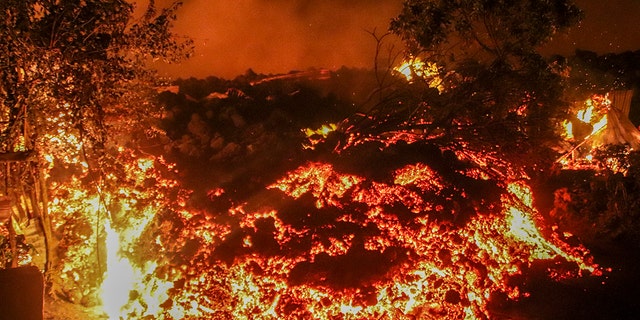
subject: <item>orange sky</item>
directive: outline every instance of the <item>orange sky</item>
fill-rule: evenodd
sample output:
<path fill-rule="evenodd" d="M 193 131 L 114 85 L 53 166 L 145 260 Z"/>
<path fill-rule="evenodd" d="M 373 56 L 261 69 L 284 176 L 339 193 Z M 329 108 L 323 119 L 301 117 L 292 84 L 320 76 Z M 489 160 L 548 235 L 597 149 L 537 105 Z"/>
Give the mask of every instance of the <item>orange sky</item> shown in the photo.
<path fill-rule="evenodd" d="M 558 35 L 550 44 L 554 50 L 566 55 L 573 53 L 576 48 L 594 51 L 600 54 L 609 53 L 640 50 L 640 0 L 575 0 L 576 4 L 584 11 L 585 15 L 582 23 L 565 34 Z"/>
<path fill-rule="evenodd" d="M 206 77 L 211 75 L 228 78 L 233 78 L 250 68 L 259 73 L 283 73 L 315 67 L 334 69 L 344 65 L 352 67 L 369 67 L 373 65 L 375 41 L 368 31 L 376 30 L 382 34 L 388 27 L 389 20 L 399 13 L 403 0 L 185 0 L 176 23 L 176 32 L 194 39 L 196 47 L 195 56 L 179 65 L 154 65 L 163 76 L 180 77 Z M 559 35 L 553 40 L 553 50 L 568 55 L 578 48 L 604 53 L 640 49 L 640 0 L 576 0 L 577 4 L 585 10 L 586 17 L 582 23 L 567 35 Z"/>

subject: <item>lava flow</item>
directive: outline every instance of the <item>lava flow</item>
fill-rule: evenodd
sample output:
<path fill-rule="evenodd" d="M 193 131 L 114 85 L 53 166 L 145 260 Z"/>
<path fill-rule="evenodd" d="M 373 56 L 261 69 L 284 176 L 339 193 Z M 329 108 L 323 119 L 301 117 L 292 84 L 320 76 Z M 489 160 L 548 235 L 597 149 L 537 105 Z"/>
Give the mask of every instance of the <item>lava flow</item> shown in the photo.
<path fill-rule="evenodd" d="M 532 206 L 532 194 L 524 182 L 510 182 L 499 187 L 505 192 L 495 200 L 476 198 L 461 186 L 454 186 L 428 165 L 421 163 L 408 164 L 395 170 L 388 181 L 375 181 L 359 175 L 341 172 L 327 162 L 309 162 L 286 174 L 269 186 L 262 197 L 273 201 L 232 205 L 227 212 L 217 213 L 178 210 L 169 215 L 160 213 L 162 206 L 137 208 L 134 202 L 120 202 L 129 225 L 138 230 L 124 230 L 118 235 L 116 227 L 106 222 L 103 236 L 107 242 L 104 280 L 102 284 L 103 302 L 111 319 L 130 319 L 150 317 L 160 319 L 249 318 L 382 319 L 427 318 L 455 319 L 488 317 L 487 305 L 493 293 L 502 292 L 515 299 L 524 294 L 508 279 L 536 260 L 561 259 L 570 263 L 569 274 L 598 273 L 597 266 L 589 262 L 585 248 L 569 246 L 538 225 L 538 214 Z M 84 281 L 77 273 L 88 268 L 83 259 L 69 260 L 65 274 L 74 272 L 77 282 Z M 224 196 L 225 192 L 219 189 L 210 194 L 214 201 Z M 131 172 L 146 173 L 143 165 L 130 167 Z M 94 205 L 92 210 L 100 210 L 98 198 L 90 198 Z M 120 190 L 120 194 L 128 195 L 136 190 Z M 84 244 L 97 245 L 86 238 Z M 466 206 L 462 201 L 477 202 Z"/>
<path fill-rule="evenodd" d="M 424 142 L 404 139 L 409 133 L 398 131 L 385 135 L 382 143 L 368 136 L 348 145 L 340 153 L 317 160 L 307 160 L 276 178 L 250 197 L 240 199 L 229 186 L 214 186 L 208 193 L 207 206 L 189 206 L 189 193 L 173 178 L 177 170 L 163 159 L 120 148 L 114 158 L 115 165 L 91 188 L 82 185 L 92 175 L 91 165 L 85 161 L 69 162 L 77 168 L 59 177 L 53 172 L 52 211 L 57 212 L 56 228 L 63 236 L 60 246 L 65 252 L 59 278 L 53 289 L 72 301 L 101 303 L 109 319 L 414 319 L 489 319 L 489 302 L 498 293 L 515 300 L 526 294 L 511 279 L 539 260 L 561 261 L 548 273 L 558 278 L 601 273 L 583 246 L 566 244 L 562 235 L 545 227 L 534 205 L 534 195 L 522 175 L 495 170 L 484 156 L 442 149 Z M 305 132 L 316 146 L 337 129 L 337 125 L 328 125 Z M 396 161 L 388 160 L 403 154 L 422 155 Z"/>

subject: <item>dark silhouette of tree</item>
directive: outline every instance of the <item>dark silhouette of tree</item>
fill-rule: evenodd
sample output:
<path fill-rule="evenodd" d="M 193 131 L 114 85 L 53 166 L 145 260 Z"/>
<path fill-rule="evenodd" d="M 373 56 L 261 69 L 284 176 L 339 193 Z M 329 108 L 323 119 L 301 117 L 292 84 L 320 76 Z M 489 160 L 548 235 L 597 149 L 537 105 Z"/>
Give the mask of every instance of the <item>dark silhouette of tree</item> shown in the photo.
<path fill-rule="evenodd" d="M 432 124 L 429 129 L 445 131 L 440 143 L 457 145 L 457 141 L 464 141 L 464 145 L 453 148 L 464 148 L 498 154 L 515 164 L 531 169 L 539 163 L 553 159 L 554 155 L 550 148 L 557 139 L 557 127 L 568 105 L 563 101 L 564 77 L 555 65 L 547 62 L 536 50 L 554 35 L 579 21 L 582 12 L 570 1 L 521 0 L 511 1 L 466 0 L 452 1 L 421 0 L 406 0 L 400 15 L 391 22 L 391 31 L 400 36 L 406 44 L 408 57 L 416 57 L 437 64 L 443 88 L 439 93 L 432 90 L 422 100 L 426 113 L 430 115 Z M 530 153 L 532 157 L 521 157 Z"/>

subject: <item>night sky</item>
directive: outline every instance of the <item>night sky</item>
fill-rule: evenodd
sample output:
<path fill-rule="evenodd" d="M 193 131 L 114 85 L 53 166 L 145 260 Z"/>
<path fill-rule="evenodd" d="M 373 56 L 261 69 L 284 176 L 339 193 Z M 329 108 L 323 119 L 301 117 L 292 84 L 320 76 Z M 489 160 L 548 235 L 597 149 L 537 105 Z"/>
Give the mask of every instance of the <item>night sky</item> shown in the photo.
<path fill-rule="evenodd" d="M 375 41 L 369 32 L 376 30 L 379 35 L 387 30 L 389 21 L 399 13 L 403 0 L 214 0 L 186 0 L 179 13 L 175 28 L 176 33 L 190 37 L 195 41 L 196 49 L 194 57 L 178 65 L 167 66 L 160 64 L 154 65 L 163 76 L 204 78 L 212 75 L 220 77 L 232 78 L 243 73 L 250 68 L 259 73 L 283 73 L 315 67 L 334 69 L 342 66 L 370 68 L 373 64 Z M 585 19 L 568 33 L 558 35 L 544 52 L 570 55 L 577 49 L 591 50 L 601 54 L 606 53 L 640 49 L 640 0 L 576 0 L 577 5 L 585 11 Z"/>

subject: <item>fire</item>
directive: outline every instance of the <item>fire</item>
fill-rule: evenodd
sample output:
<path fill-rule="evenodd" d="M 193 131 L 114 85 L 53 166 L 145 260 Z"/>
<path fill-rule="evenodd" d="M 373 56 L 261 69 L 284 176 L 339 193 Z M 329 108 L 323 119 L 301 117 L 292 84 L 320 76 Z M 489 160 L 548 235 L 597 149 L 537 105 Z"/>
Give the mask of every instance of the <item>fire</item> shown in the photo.
<path fill-rule="evenodd" d="M 593 128 L 591 134 L 592 135 L 600 131 L 605 128 L 608 122 L 607 120 L 607 116 L 605 115 L 604 114 L 600 120 L 593 124 Z"/>
<path fill-rule="evenodd" d="M 566 120 L 564 121 L 563 122 L 563 129 L 564 127 L 563 136 L 568 140 L 572 140 L 575 138 L 573 132 L 573 125 L 571 121 Z"/>
<path fill-rule="evenodd" d="M 98 185 L 93 190 L 83 187 L 82 179 L 87 173 L 87 167 L 82 165 L 63 183 L 53 185 L 56 192 L 52 194 L 51 211 L 56 212 L 55 229 L 63 230 L 64 236 L 61 247 L 65 248 L 59 279 L 54 290 L 61 290 L 60 295 L 67 295 L 75 303 L 77 289 L 86 296 L 82 298 L 93 297 L 102 303 L 105 314 L 111 319 L 150 318 L 180 318 L 190 312 L 179 307 L 166 307 L 174 282 L 180 275 L 179 270 L 163 268 L 161 260 L 155 255 L 164 255 L 165 245 L 161 236 L 150 234 L 149 225 L 157 220 L 157 213 L 167 209 L 171 202 L 165 195 L 177 186 L 175 182 L 161 177 L 158 167 L 171 168 L 161 158 L 137 157 L 128 150 L 121 150 L 121 176 L 116 170 L 103 178 L 119 183 Z M 152 180 L 154 189 L 144 189 Z M 153 259 L 145 260 L 152 255 Z M 71 163 L 80 164 L 85 161 Z"/>
<path fill-rule="evenodd" d="M 122 148 L 117 156 L 119 169 L 108 170 L 99 183 L 88 189 L 82 182 L 88 176 L 88 161 L 68 159 L 75 166 L 70 178 L 53 184 L 52 211 L 56 212 L 56 229 L 66 235 L 64 263 L 59 273 L 63 287 L 78 288 L 88 295 L 97 294 L 109 319 L 200 319 L 207 318 L 260 319 L 264 318 L 355 319 L 385 318 L 392 319 L 427 318 L 450 319 L 489 317 L 488 305 L 494 292 L 503 292 L 514 299 L 527 294 L 507 281 L 538 260 L 559 259 L 568 262 L 570 274 L 599 274 L 599 267 L 590 261 L 586 248 L 564 244 L 561 236 L 542 227 L 540 215 L 534 207 L 534 195 L 525 181 L 511 181 L 516 174 L 508 170 L 501 171 L 491 167 L 500 160 L 490 155 L 455 154 L 474 165 L 445 175 L 435 166 L 420 162 L 406 163 L 375 179 L 351 172 L 327 161 L 310 161 L 282 175 L 253 198 L 240 202 L 229 201 L 229 208 L 210 210 L 189 208 L 187 194 L 176 181 L 165 177 L 175 170 L 162 158 L 136 154 Z M 330 124 L 303 133 L 320 141 L 338 127 Z M 229 190 L 215 186 L 206 194 L 212 202 L 231 195 Z M 74 143 L 71 137 L 51 143 Z M 70 291 L 62 291 L 75 299 Z"/>
<path fill-rule="evenodd" d="M 412 82 L 417 78 L 425 80 L 428 80 L 428 84 L 430 88 L 436 88 L 441 92 L 444 90 L 442 78 L 440 76 L 440 69 L 437 64 L 430 62 L 424 62 L 418 57 L 411 57 L 398 66 L 393 69 L 406 78 L 407 81 Z"/>
<path fill-rule="evenodd" d="M 411 58 L 401 63 L 403 64 L 393 69 L 403 75 L 409 81 L 413 80 L 414 75 L 421 77 L 424 73 L 425 63 L 419 58 Z M 426 74 L 429 75 L 429 73 Z"/>
<path fill-rule="evenodd" d="M 302 130 L 305 135 L 307 139 L 308 143 L 302 146 L 306 149 L 314 149 L 317 144 L 323 141 L 329 134 L 337 129 L 337 124 L 330 123 L 328 124 L 324 124 L 319 128 L 316 129 L 306 128 Z"/>
<path fill-rule="evenodd" d="M 149 211 L 145 217 L 136 219 L 124 230 L 119 232 L 114 229 L 107 218 L 104 223 L 104 227 L 106 235 L 105 245 L 107 258 L 104 279 L 101 286 L 101 294 L 104 310 L 110 319 L 117 319 L 128 318 L 134 315 L 140 317 L 149 317 L 160 318 L 165 311 L 160 305 L 170 298 L 168 291 L 173 288 L 173 282 L 164 280 L 156 277 L 158 265 L 156 261 L 148 261 L 140 266 L 136 265 L 121 253 L 132 250 L 128 247 L 133 245 L 132 241 L 140 238 L 155 212 Z M 137 297 L 132 300 L 131 296 L 134 292 Z M 130 239 L 128 242 L 123 239 Z"/>
<path fill-rule="evenodd" d="M 607 121 L 606 110 L 610 107 L 611 101 L 605 96 L 596 95 L 591 98 L 586 100 L 584 103 L 584 107 L 576 112 L 576 118 L 583 123 L 591 125 L 592 129 L 589 135 L 592 135 L 601 130 L 607 125 Z M 565 129 L 565 136 L 569 138 L 574 138 L 573 125 L 570 121 L 565 121 L 563 125 Z"/>
<path fill-rule="evenodd" d="M 573 167 L 591 165 L 593 158 L 591 151 L 595 146 L 593 138 L 607 128 L 608 122 L 607 112 L 611 107 L 611 102 L 606 95 L 594 95 L 585 101 L 583 107 L 575 113 L 575 117 L 579 122 L 575 124 L 569 120 L 565 120 L 562 125 L 563 129 L 562 136 L 573 144 L 572 149 L 557 160 L 565 167 Z M 588 127 L 589 131 L 575 131 L 579 123 L 581 127 Z"/>
<path fill-rule="evenodd" d="M 594 109 L 593 102 L 590 98 L 589 100 L 588 100 L 584 103 L 588 105 L 587 106 L 586 108 L 578 111 L 576 117 L 581 121 L 585 123 L 590 123 L 593 116 Z"/>
<path fill-rule="evenodd" d="M 107 267 L 106 274 L 101 287 L 103 308 L 109 317 L 109 319 L 118 319 L 124 306 L 129 302 L 129 293 L 133 290 L 134 280 L 134 272 L 133 267 L 128 259 L 124 258 L 119 255 L 120 248 L 119 235 L 111 226 L 108 219 L 105 223 L 107 259 Z"/>

